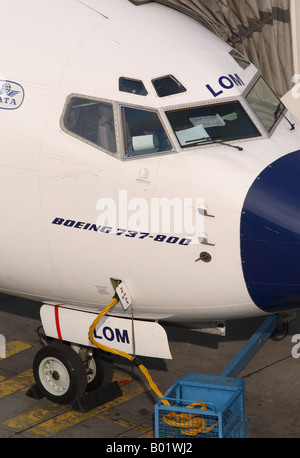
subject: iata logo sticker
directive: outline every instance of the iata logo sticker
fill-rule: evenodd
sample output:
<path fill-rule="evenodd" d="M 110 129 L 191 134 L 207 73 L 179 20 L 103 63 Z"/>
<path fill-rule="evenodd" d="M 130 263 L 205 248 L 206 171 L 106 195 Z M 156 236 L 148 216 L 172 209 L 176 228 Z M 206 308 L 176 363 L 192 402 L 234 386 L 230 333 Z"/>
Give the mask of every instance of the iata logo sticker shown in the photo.
<path fill-rule="evenodd" d="M 14 110 L 20 108 L 24 100 L 25 93 L 23 88 L 20 84 L 10 81 L 0 80 L 0 109 L 10 110 Z"/>

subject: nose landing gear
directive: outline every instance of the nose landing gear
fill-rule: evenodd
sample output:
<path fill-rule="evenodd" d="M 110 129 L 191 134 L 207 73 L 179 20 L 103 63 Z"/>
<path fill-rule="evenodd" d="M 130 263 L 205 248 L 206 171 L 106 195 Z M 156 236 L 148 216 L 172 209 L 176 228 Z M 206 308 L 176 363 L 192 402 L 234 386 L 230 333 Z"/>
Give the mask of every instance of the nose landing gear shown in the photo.
<path fill-rule="evenodd" d="M 33 372 L 35 380 L 35 391 L 39 393 L 41 397 L 45 396 L 49 400 L 58 404 L 68 404 L 73 403 L 87 392 L 90 392 L 110 383 L 111 383 L 113 375 L 113 363 L 109 356 L 104 355 L 100 352 L 94 350 L 93 353 L 86 357 L 87 352 L 83 351 L 76 352 L 72 347 L 65 343 L 61 342 L 53 342 L 41 348 L 35 356 L 33 364 Z"/>

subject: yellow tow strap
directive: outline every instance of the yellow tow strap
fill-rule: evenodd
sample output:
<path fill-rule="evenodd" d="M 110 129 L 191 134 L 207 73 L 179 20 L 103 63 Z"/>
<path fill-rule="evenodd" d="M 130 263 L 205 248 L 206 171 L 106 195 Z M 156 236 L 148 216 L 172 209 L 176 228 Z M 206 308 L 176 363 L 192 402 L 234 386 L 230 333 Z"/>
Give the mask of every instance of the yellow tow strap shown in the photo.
<path fill-rule="evenodd" d="M 186 413 L 175 414 L 175 412 L 171 412 L 163 417 L 164 422 L 172 427 L 177 427 L 181 429 L 182 434 L 191 435 L 196 435 L 200 433 L 209 433 L 217 424 L 216 422 L 213 426 L 207 427 L 205 420 L 194 414 L 184 414 Z M 90 326 L 88 336 L 91 343 L 96 347 L 104 351 L 121 356 L 131 361 L 135 360 L 136 358 L 128 353 L 111 348 L 101 344 L 94 339 L 94 331 L 97 325 L 119 300 L 117 297 L 114 297 L 104 310 L 100 313 Z M 145 376 L 151 388 L 161 400 L 164 405 L 171 406 L 167 399 L 163 399 L 163 394 L 162 394 L 153 380 L 145 366 L 139 362 L 138 367 Z M 188 406 L 188 408 L 193 408 L 200 405 L 202 410 L 207 410 L 207 405 L 202 401 L 198 401 Z"/>

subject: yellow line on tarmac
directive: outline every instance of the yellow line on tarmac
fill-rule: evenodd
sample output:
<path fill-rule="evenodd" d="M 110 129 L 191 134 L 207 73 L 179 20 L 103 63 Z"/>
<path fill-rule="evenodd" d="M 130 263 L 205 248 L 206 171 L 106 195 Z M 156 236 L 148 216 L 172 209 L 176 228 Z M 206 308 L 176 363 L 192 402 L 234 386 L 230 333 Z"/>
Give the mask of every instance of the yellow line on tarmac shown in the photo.
<path fill-rule="evenodd" d="M 103 412 L 111 408 L 119 405 L 147 391 L 147 389 L 136 381 L 133 381 L 127 385 L 122 387 L 123 396 L 85 413 L 78 412 L 74 410 L 69 410 L 60 414 L 26 430 L 26 436 L 37 438 L 43 438 L 52 436 L 66 429 L 82 422 L 90 418 L 97 416 L 101 416 Z"/>
<path fill-rule="evenodd" d="M 0 398 L 2 398 L 9 395 L 14 393 L 15 392 L 31 386 L 34 381 L 32 370 L 30 370 L 23 373 L 6 380 L 0 382 Z"/>
<path fill-rule="evenodd" d="M 7 343 L 6 344 L 6 358 L 7 358 L 13 355 L 21 352 L 29 348 L 31 348 L 31 345 L 23 342 L 15 340 Z"/>
<path fill-rule="evenodd" d="M 116 418 L 116 417 L 111 415 L 110 411 L 106 411 L 102 413 L 97 415 L 98 418 L 101 418 L 107 420 L 125 427 L 129 429 L 133 429 L 143 434 L 140 437 L 153 437 L 153 431 L 151 426 L 129 420 L 127 418 L 121 417 Z"/>
<path fill-rule="evenodd" d="M 155 433 L 153 429 L 152 429 L 147 432 L 137 437 L 142 438 L 153 438 L 155 437 Z"/>
<path fill-rule="evenodd" d="M 9 429 L 20 431 L 28 428 L 36 424 L 46 420 L 51 417 L 57 415 L 70 408 L 69 406 L 62 406 L 54 403 L 50 401 L 46 401 L 37 407 L 14 417 L 5 421 L 0 424 Z"/>
<path fill-rule="evenodd" d="M 31 345 L 23 342 L 21 341 L 16 340 L 8 342 L 7 342 L 5 346 L 5 358 L 0 358 L 0 361 L 8 358 L 9 357 L 19 353 L 29 348 L 31 348 Z M 6 379 L 4 376 L 0 376 L 0 383 Z M 1 390 L 0 393 L 0 397 L 2 397 L 1 394 Z"/>
<path fill-rule="evenodd" d="M 68 428 L 76 425 L 86 420 L 95 416 L 95 412 L 92 411 L 85 413 L 78 412 L 74 410 L 69 410 L 67 411 L 36 425 L 31 428 L 27 429 L 25 435 L 30 437 L 37 438 L 44 438 L 49 437 L 55 434 Z"/>
<path fill-rule="evenodd" d="M 5 353 L 4 351 L 5 356 L 4 357 L 0 357 L 0 360 L 4 360 L 13 355 L 21 352 L 29 348 L 31 348 L 31 345 L 21 341 L 15 340 L 13 341 L 7 342 L 5 345 Z"/>

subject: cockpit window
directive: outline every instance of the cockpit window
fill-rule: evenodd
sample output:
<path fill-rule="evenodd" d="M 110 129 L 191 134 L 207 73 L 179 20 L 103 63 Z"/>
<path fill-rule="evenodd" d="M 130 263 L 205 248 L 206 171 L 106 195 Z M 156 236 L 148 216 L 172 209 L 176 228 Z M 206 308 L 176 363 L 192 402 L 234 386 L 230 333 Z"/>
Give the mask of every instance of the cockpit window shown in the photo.
<path fill-rule="evenodd" d="M 94 144 L 112 153 L 116 153 L 117 150 L 116 141 L 113 108 L 112 104 L 104 102 L 76 97 L 71 99 L 64 117 L 64 127 L 69 131 L 85 140 Z"/>
<path fill-rule="evenodd" d="M 122 76 L 119 80 L 119 89 L 121 92 L 125 92 L 137 95 L 146 96 L 148 93 L 142 81 L 123 77 Z"/>
<path fill-rule="evenodd" d="M 268 132 L 270 132 L 277 121 L 285 109 L 286 108 L 264 79 L 261 76 L 254 85 L 249 93 L 246 98 L 250 105 L 265 127 Z"/>
<path fill-rule="evenodd" d="M 233 57 L 234 60 L 238 63 L 240 67 L 244 70 L 250 66 L 251 64 L 249 60 L 245 58 L 245 57 L 235 50 L 231 50 L 229 54 Z"/>
<path fill-rule="evenodd" d="M 165 131 L 157 113 L 153 111 L 146 110 L 129 107 L 121 107 L 123 130 L 125 154 L 127 157 L 164 152 L 172 150 L 172 146 Z"/>
<path fill-rule="evenodd" d="M 164 97 L 184 92 L 186 92 L 186 88 L 173 76 L 172 75 L 168 75 L 152 80 L 152 83 L 159 97 Z"/>
<path fill-rule="evenodd" d="M 182 148 L 187 148 L 192 146 L 254 137 L 260 136 L 260 133 L 240 103 L 238 101 L 219 104 L 203 106 L 167 111 L 166 115 L 173 129 Z"/>

